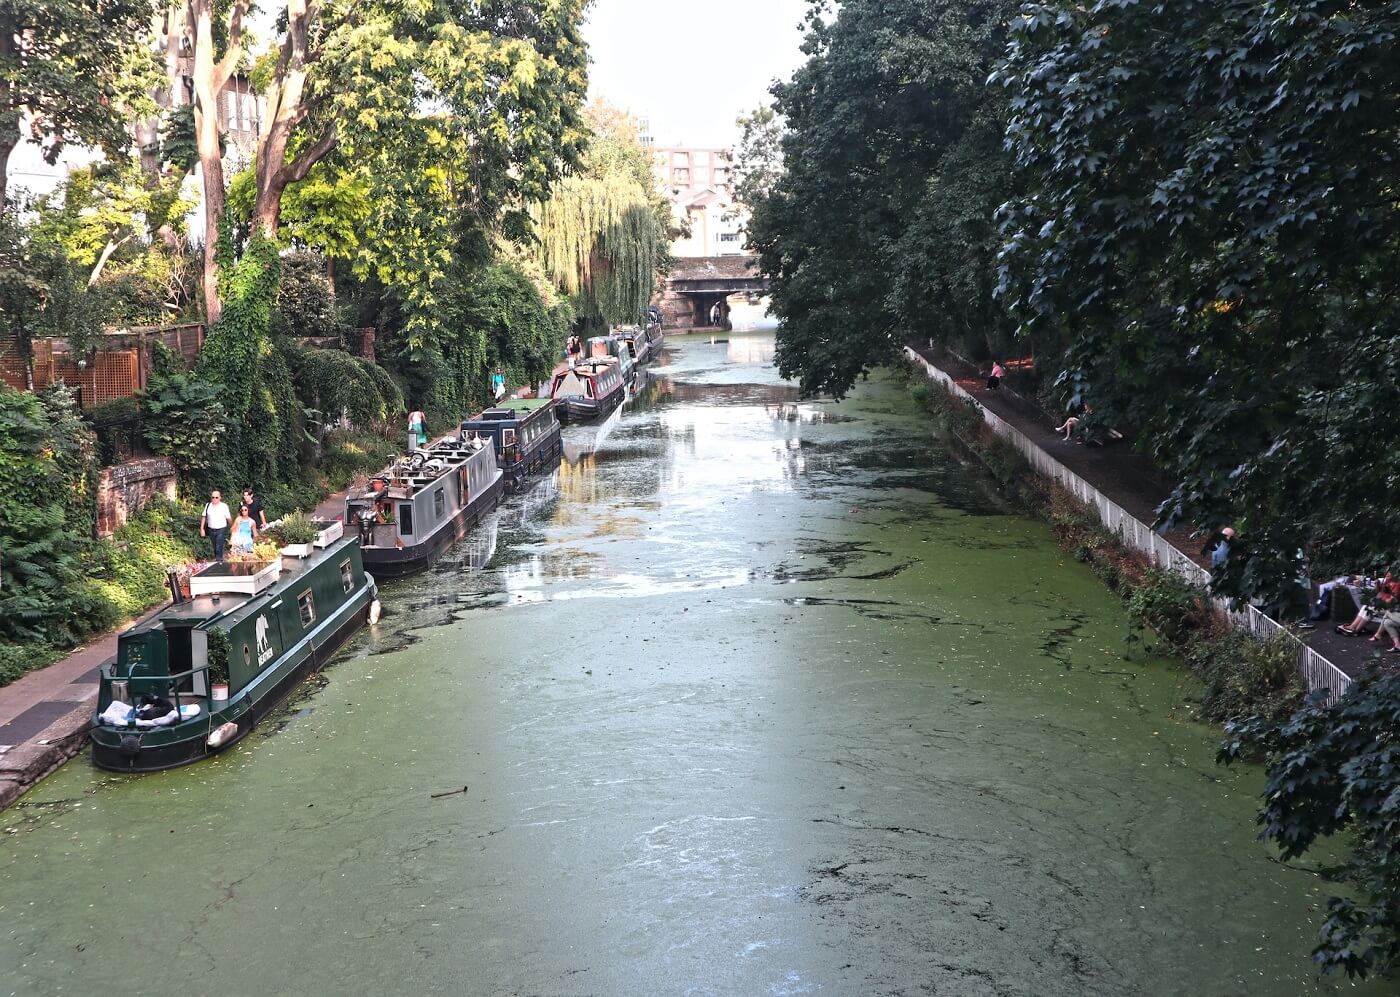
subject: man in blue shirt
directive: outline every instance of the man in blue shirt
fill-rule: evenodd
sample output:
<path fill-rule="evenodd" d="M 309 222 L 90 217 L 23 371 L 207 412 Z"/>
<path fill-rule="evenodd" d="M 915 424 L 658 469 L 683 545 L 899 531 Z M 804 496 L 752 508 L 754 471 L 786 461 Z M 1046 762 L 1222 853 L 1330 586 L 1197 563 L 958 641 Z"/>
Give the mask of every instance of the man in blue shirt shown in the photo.
<path fill-rule="evenodd" d="M 1211 569 L 1215 570 L 1221 567 L 1227 560 L 1231 549 L 1231 542 L 1236 534 L 1232 527 L 1226 527 L 1221 532 L 1222 539 L 1211 555 Z"/>

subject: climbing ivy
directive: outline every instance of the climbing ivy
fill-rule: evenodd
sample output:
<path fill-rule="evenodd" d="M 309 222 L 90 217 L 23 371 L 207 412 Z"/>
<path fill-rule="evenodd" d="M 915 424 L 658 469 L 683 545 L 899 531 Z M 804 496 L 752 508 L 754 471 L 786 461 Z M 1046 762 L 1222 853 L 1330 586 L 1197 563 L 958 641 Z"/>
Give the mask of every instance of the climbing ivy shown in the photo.
<path fill-rule="evenodd" d="M 200 355 L 196 373 L 202 378 L 224 386 L 220 398 L 229 420 L 229 429 L 215 442 L 210 470 L 201 475 L 200 484 L 234 489 L 248 485 L 263 488 L 270 484 L 293 481 L 299 476 L 298 447 L 304 435 L 301 426 L 302 414 L 293 385 L 285 348 L 271 336 L 272 313 L 278 290 L 280 263 L 276 243 L 257 232 L 250 240 L 242 258 L 221 268 L 221 296 L 226 304 L 220 321 L 211 329 Z M 219 252 L 225 261 L 233 258 L 232 243 L 226 228 L 221 234 Z"/>
<path fill-rule="evenodd" d="M 295 351 L 292 355 L 295 384 L 304 403 L 318 413 L 317 420 L 325 429 L 345 419 L 355 428 L 381 428 L 404 411 L 403 395 L 387 373 L 374 364 L 336 349 L 309 348 Z"/>

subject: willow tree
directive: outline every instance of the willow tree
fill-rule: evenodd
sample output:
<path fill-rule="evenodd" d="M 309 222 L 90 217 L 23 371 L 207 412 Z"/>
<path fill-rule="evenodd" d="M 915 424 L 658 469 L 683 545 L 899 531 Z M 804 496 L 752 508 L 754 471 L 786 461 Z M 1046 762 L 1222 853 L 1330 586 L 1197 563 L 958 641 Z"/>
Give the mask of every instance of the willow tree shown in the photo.
<path fill-rule="evenodd" d="M 652 297 L 659 270 L 669 253 L 669 209 L 654 187 L 650 165 L 630 123 L 602 107 L 588 109 L 596 133 L 580 169 L 556 184 L 550 198 L 535 209 L 535 226 L 544 270 L 573 301 L 580 325 L 589 330 L 637 320 Z"/>

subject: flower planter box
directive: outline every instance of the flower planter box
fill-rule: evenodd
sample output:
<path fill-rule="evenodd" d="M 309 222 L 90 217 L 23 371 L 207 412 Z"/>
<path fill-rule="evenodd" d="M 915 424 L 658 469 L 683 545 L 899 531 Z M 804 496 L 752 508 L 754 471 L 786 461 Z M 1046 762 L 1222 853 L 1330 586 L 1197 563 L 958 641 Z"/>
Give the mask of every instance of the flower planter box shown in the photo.
<path fill-rule="evenodd" d="M 266 589 L 276 581 L 282 568 L 279 561 L 225 561 L 212 564 L 191 576 L 189 586 L 191 597 L 223 593 L 254 595 Z"/>
<path fill-rule="evenodd" d="M 289 544 L 280 548 L 280 554 L 285 557 L 304 558 L 309 557 L 316 545 L 309 543 L 301 543 L 299 544 Z"/>
<path fill-rule="evenodd" d="M 342 537 L 344 532 L 344 524 L 340 521 L 322 521 L 318 520 L 314 522 L 318 529 L 318 534 L 313 546 L 317 548 L 324 548 Z"/>

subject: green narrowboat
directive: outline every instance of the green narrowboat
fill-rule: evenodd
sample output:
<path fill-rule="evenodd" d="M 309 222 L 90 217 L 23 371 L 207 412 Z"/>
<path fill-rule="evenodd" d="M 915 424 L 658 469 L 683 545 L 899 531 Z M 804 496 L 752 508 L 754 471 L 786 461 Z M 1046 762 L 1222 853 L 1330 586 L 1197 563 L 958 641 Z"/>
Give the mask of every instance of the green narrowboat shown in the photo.
<path fill-rule="evenodd" d="M 270 562 L 217 562 L 190 578 L 191 597 L 174 603 L 151 620 L 120 635 L 117 658 L 101 668 L 98 702 L 91 732 L 93 762 L 100 768 L 123 772 L 157 771 L 197 761 L 236 742 L 364 625 L 376 600 L 374 579 L 365 573 L 357 537 L 342 537 L 304 558 L 284 557 Z"/>

